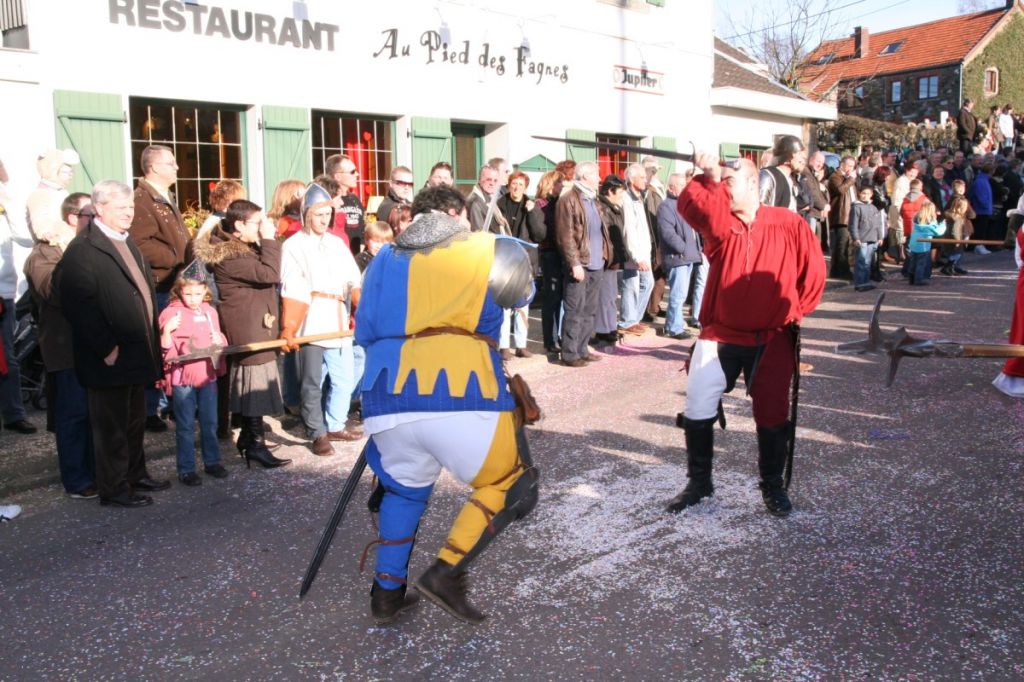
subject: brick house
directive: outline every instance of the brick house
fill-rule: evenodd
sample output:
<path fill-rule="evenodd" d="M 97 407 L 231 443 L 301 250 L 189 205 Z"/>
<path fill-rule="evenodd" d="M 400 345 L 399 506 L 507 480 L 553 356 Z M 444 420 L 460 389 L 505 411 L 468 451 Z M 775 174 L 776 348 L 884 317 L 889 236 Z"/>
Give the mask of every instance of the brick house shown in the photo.
<path fill-rule="evenodd" d="M 1004 7 L 929 22 L 873 34 L 865 27 L 856 27 L 850 37 L 823 42 L 811 52 L 801 68 L 799 89 L 810 97 L 836 103 L 839 113 L 892 122 L 944 121 L 946 117 L 955 118 L 965 98 L 976 100 L 975 114 L 983 118 L 991 105 L 1011 103 L 1018 111 L 1024 104 L 1024 13 L 1019 0 L 1007 0 Z"/>

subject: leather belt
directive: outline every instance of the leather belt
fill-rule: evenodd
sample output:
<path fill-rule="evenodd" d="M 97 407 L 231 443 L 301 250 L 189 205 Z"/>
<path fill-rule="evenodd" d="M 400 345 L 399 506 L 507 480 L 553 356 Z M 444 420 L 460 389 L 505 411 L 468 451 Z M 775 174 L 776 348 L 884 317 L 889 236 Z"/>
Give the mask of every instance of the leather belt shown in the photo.
<path fill-rule="evenodd" d="M 339 301 L 345 301 L 346 299 L 344 295 L 316 291 L 312 291 L 310 296 L 317 298 L 324 298 Z"/>
<path fill-rule="evenodd" d="M 424 329 L 416 333 L 407 335 L 403 338 L 413 339 L 448 334 L 466 336 L 474 338 L 485 343 L 494 350 L 498 350 L 498 344 L 495 340 L 488 336 L 453 326 L 442 326 L 440 327 L 433 327 Z"/>

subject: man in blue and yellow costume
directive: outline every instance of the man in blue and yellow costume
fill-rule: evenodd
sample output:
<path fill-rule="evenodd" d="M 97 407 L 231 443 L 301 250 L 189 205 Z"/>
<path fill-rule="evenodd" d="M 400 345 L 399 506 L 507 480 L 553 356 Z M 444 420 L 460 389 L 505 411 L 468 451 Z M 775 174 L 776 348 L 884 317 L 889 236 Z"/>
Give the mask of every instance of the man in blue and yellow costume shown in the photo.
<path fill-rule="evenodd" d="M 415 591 L 407 592 L 408 566 L 419 523 L 442 467 L 474 490 L 460 512 L 434 564 L 416 581 L 416 590 L 464 622 L 480 622 L 485 616 L 466 599 L 466 567 L 507 524 L 528 514 L 537 500 L 537 470 L 532 467 L 523 432 L 514 415 L 515 404 L 502 366 L 497 344 L 504 309 L 526 306 L 534 292 L 531 263 L 521 243 L 486 232 L 470 233 L 463 198 L 455 189 L 440 187 L 421 191 L 413 205 L 414 221 L 395 241 L 378 252 L 364 275 L 362 300 L 357 313 L 356 342 L 366 348 L 366 365 L 361 387 L 364 427 L 370 438 L 366 448 L 366 460 L 380 481 L 379 536 L 370 610 L 378 623 L 387 623 L 419 599 Z"/>

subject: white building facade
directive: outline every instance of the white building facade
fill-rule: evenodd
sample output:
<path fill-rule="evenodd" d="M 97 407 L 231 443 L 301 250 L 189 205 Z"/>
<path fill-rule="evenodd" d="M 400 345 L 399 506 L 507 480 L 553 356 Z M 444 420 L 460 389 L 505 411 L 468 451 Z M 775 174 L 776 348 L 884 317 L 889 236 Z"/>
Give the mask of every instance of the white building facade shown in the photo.
<path fill-rule="evenodd" d="M 411 165 L 418 185 L 437 161 L 451 162 L 460 186 L 470 187 L 482 162 L 498 155 L 534 174 L 565 158 L 600 160 L 603 172 L 618 172 L 637 157 L 535 140 L 534 135 L 622 141 L 664 149 L 689 150 L 689 141 L 717 149 L 710 102 L 713 57 L 712 0 L 575 0 L 571 2 L 470 0 L 343 2 L 335 0 L 73 0 L 0 0 L 0 9 L 19 9 L 23 26 L 3 26 L 6 46 L 0 53 L 0 155 L 18 188 L 35 185 L 35 157 L 46 147 L 73 147 L 82 157 L 72 189 L 85 191 L 102 178 L 128 181 L 139 176 L 138 153 L 151 142 L 173 147 L 180 167 L 177 192 L 181 206 L 205 206 L 211 186 L 222 177 L 242 180 L 252 199 L 265 206 L 276 183 L 287 178 L 311 180 L 331 153 L 347 152 L 359 166 L 363 201 L 384 193 L 392 166 Z"/>

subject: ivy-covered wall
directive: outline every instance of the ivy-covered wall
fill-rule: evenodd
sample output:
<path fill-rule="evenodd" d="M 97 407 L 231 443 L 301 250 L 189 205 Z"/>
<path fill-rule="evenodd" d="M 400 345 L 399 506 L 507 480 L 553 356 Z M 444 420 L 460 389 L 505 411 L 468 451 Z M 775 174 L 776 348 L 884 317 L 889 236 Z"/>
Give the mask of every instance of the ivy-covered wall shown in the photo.
<path fill-rule="evenodd" d="M 1024 107 L 1024 14 L 1018 11 L 1005 28 L 970 62 L 964 67 L 964 97 L 974 99 L 976 103 L 974 113 L 984 121 L 991 106 L 1011 104 L 1016 112 L 1020 112 Z M 985 70 L 993 66 L 999 69 L 999 92 L 993 96 L 987 96 L 984 92 Z"/>

